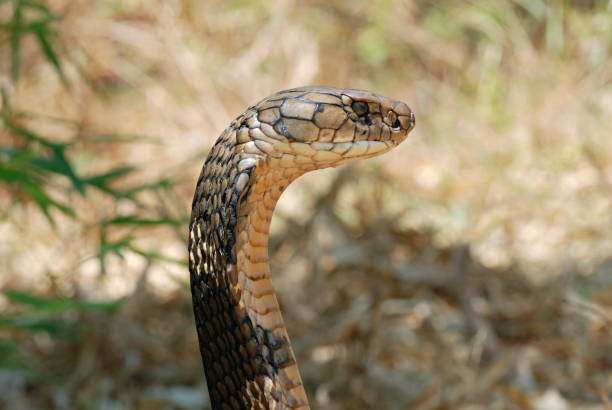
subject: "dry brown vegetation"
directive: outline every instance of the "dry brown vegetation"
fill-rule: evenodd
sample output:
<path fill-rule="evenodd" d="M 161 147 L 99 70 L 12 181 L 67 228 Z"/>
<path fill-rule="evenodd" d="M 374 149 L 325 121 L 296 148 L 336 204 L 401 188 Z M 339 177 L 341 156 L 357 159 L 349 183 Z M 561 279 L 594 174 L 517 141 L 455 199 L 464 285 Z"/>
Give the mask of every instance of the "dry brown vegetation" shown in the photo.
<path fill-rule="evenodd" d="M 604 410 L 612 408 L 612 144 L 612 3 L 603 0 L 341 1 L 170 1 L 0 0 L 0 85 L 4 92 L 0 120 L 0 375 L 0 409 L 199 409 L 208 402 L 194 331 L 186 266 L 186 227 L 194 184 L 205 154 L 221 130 L 248 105 L 277 90 L 310 84 L 369 89 L 407 102 L 417 114 L 417 127 L 408 142 L 381 158 L 303 177 L 283 195 L 273 222 L 271 244 L 275 284 L 314 409 L 462 409 Z"/>

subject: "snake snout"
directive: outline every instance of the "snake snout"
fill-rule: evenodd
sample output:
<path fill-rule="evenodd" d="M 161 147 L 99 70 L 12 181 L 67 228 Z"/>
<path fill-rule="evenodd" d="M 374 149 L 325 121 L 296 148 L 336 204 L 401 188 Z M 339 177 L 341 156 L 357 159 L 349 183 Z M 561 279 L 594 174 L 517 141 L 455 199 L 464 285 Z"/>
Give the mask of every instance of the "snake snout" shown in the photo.
<path fill-rule="evenodd" d="M 411 131 L 415 125 L 415 117 L 414 113 L 407 104 L 397 101 L 393 107 L 393 111 L 397 114 L 398 120 L 401 126 L 401 128 L 407 132 Z"/>
<path fill-rule="evenodd" d="M 415 126 L 415 116 L 412 110 L 408 106 L 408 105 L 402 102 L 394 102 L 392 109 L 393 117 L 394 121 L 391 125 L 391 139 L 396 146 L 406 139 L 408 134 Z"/>

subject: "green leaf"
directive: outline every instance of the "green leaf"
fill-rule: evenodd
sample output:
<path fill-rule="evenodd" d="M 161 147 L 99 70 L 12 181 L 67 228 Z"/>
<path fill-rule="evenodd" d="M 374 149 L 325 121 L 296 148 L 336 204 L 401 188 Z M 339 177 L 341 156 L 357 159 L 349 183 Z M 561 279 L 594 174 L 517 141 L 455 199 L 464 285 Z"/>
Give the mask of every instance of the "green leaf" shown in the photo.
<path fill-rule="evenodd" d="M 26 322 L 30 320 L 34 321 L 39 320 L 36 318 L 46 318 L 55 315 L 60 312 L 68 310 L 73 310 L 78 308 L 78 302 L 70 299 L 57 299 L 45 298 L 33 295 L 34 294 L 13 290 L 6 290 L 3 293 L 7 298 L 14 303 L 31 307 L 33 311 L 26 314 L 19 315 L 20 318 L 25 317 L 27 318 Z"/>
<path fill-rule="evenodd" d="M 35 312 L 36 313 L 30 313 L 8 316 L 0 317 L 0 328 L 7 327 L 28 331 L 43 331 L 54 337 L 63 338 L 72 338 L 74 335 L 74 324 L 62 319 Z"/>
<path fill-rule="evenodd" d="M 2 105 L 0 113 L 1 113 L 3 117 L 6 116 L 10 115 L 11 110 L 10 107 L 8 92 L 5 87 L 1 87 L 0 89 L 0 93 Z"/>
<path fill-rule="evenodd" d="M 18 125 L 11 121 L 5 121 L 8 128 L 12 131 L 30 141 L 35 142 L 49 149 L 51 153 L 50 158 L 38 157 L 31 161 L 32 165 L 44 170 L 60 174 L 67 177 L 72 183 L 75 189 L 83 196 L 85 195 L 85 190 L 83 181 L 78 177 L 74 171 L 72 166 L 65 156 L 65 149 L 70 145 L 57 143 L 44 138 L 25 128 Z"/>
<path fill-rule="evenodd" d="M 64 151 L 66 146 L 58 145 L 53 145 L 51 148 L 52 155 L 50 159 L 38 158 L 31 163 L 39 168 L 65 176 L 71 181 L 74 188 L 83 196 L 85 196 L 85 184 L 75 173 L 72 166 L 65 156 Z"/>
<path fill-rule="evenodd" d="M 9 119 L 5 119 L 5 124 L 8 129 L 13 132 L 23 137 L 29 141 L 35 142 L 40 144 L 45 147 L 50 148 L 62 148 L 66 147 L 66 144 L 61 144 L 53 142 L 42 137 L 18 125 L 14 122 Z"/>
<path fill-rule="evenodd" d="M 53 220 L 49 212 L 49 208 L 55 208 L 67 215 L 74 217 L 75 215 L 74 211 L 69 207 L 58 202 L 54 200 L 49 196 L 46 193 L 41 187 L 35 184 L 24 184 L 22 187 L 23 191 L 27 193 L 37 204 L 47 217 L 51 224 L 54 224 Z"/>
<path fill-rule="evenodd" d="M 50 19 L 55 17 L 48 7 L 42 2 L 36 1 L 23 0 L 25 4 L 32 9 L 34 9 L 42 13 L 44 18 L 45 17 L 49 19 Z"/>
<path fill-rule="evenodd" d="M 0 163 L 0 180 L 8 184 L 9 183 L 30 184 L 36 184 L 37 182 L 33 176 L 29 174 L 27 170 L 20 169 L 16 169 L 7 167 Z"/>
<path fill-rule="evenodd" d="M 35 35 L 38 41 L 40 46 L 43 53 L 47 59 L 54 67 L 57 73 L 66 85 L 66 80 L 62 69 L 60 61 L 57 55 L 53 49 L 50 42 L 48 38 L 51 34 L 47 26 L 47 21 L 39 21 L 31 26 L 31 29 Z"/>
<path fill-rule="evenodd" d="M 136 186 L 120 192 L 120 197 L 125 198 L 132 199 L 137 193 L 148 190 L 160 190 L 158 189 L 165 190 L 170 189 L 175 183 L 169 179 L 162 179 L 152 183 Z"/>
<path fill-rule="evenodd" d="M 59 299 L 45 298 L 25 292 L 13 290 L 6 290 L 2 292 L 9 301 L 15 303 L 32 307 L 36 312 L 55 313 L 62 311 L 69 310 L 94 311 L 94 310 L 103 311 L 110 311 L 114 310 L 120 306 L 122 302 L 121 300 L 98 302 L 83 302 L 72 299 Z"/>
<path fill-rule="evenodd" d="M 103 273 L 106 272 L 106 258 L 109 253 L 115 254 L 117 256 L 122 259 L 124 258 L 124 252 L 130 249 L 131 242 L 134 238 L 132 236 L 128 236 L 114 242 L 108 242 L 106 239 L 106 234 L 103 229 L 101 233 L 101 238 L 99 244 L 98 259 L 100 260 L 101 270 Z"/>
<path fill-rule="evenodd" d="M 183 221 L 171 218 L 163 218 L 151 219 L 141 218 L 135 215 L 126 216 L 118 217 L 108 220 L 103 223 L 106 225 L 124 225 L 147 226 L 154 226 L 165 225 L 178 226 L 182 225 Z"/>
<path fill-rule="evenodd" d="M 17 303 L 31 306 L 35 308 L 44 308 L 55 302 L 54 301 L 46 298 L 42 298 L 28 293 L 12 290 L 6 290 L 2 292 L 6 298 L 15 303 Z"/>
<path fill-rule="evenodd" d="M 140 255 L 149 260 L 156 260 L 173 263 L 179 265 L 184 266 L 188 266 L 188 263 L 186 261 L 179 259 L 168 257 L 154 251 L 147 251 L 143 250 L 130 246 L 130 250 L 131 250 L 135 253 Z"/>
<path fill-rule="evenodd" d="M 9 21 L 0 25 L 0 30 L 9 32 L 11 56 L 11 77 L 13 82 L 17 81 L 19 75 L 21 48 L 21 41 L 24 35 L 30 33 L 36 37 L 42 52 L 50 63 L 53 65 L 63 82 L 66 83 L 59 57 L 55 52 L 52 46 L 50 39 L 52 35 L 49 24 L 55 17 L 48 8 L 43 3 L 24 0 L 13 0 L 14 6 L 13 13 Z M 36 16 L 34 21 L 27 21 L 23 16 L 30 16 L 29 20 L 33 19 L 31 11 L 35 11 Z"/>
<path fill-rule="evenodd" d="M 20 52 L 21 39 L 22 35 L 22 12 L 23 2 L 20 0 L 15 0 L 13 14 L 9 25 L 6 26 L 7 31 L 10 31 L 11 65 L 11 78 L 13 82 L 17 81 L 19 72 Z"/>
<path fill-rule="evenodd" d="M 109 184 L 112 180 L 118 178 L 136 170 L 136 167 L 121 167 L 99 175 L 82 179 L 83 183 L 93 186 L 111 195 L 117 199 L 129 199 L 133 200 L 135 195 L 142 191 L 151 190 L 166 190 L 172 188 L 175 183 L 169 179 L 163 179 L 147 184 L 139 185 L 123 190 L 117 190 L 110 187 Z"/>
<path fill-rule="evenodd" d="M 8 149 L 1 149 L 0 153 L 5 155 L 9 160 L 0 161 L 0 182 L 16 185 L 20 190 L 38 205 L 52 225 L 54 223 L 49 211 L 51 208 L 55 208 L 67 215 L 71 216 L 75 216 L 74 211 L 66 205 L 60 203 L 49 196 L 45 191 L 43 186 L 44 182 L 39 176 L 32 172 L 32 168 L 28 164 L 32 161 L 37 158 L 29 152 L 19 152 Z"/>
<path fill-rule="evenodd" d="M 19 345 L 16 341 L 7 339 L 0 339 L 0 369 L 22 370 L 26 370 L 27 367 L 20 356 L 18 350 Z"/>
<path fill-rule="evenodd" d="M 85 178 L 82 180 L 84 184 L 90 185 L 96 187 L 102 191 L 110 194 L 116 198 L 120 198 L 121 194 L 119 191 L 115 190 L 109 186 L 109 183 L 115 179 L 119 178 L 132 172 L 137 168 L 134 167 L 121 167 L 112 170 L 108 172 L 100 174 Z"/>
<path fill-rule="evenodd" d="M 17 352 L 17 343 L 12 340 L 8 340 L 0 339 L 0 368 L 6 368 L 8 363 L 10 363 Z"/>

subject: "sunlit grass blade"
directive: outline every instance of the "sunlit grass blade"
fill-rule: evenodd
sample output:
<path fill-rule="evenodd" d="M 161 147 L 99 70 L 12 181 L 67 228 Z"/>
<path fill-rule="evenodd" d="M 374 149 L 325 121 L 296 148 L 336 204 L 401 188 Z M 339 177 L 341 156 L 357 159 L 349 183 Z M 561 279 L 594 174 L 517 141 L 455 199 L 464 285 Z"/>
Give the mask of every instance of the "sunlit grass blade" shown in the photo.
<path fill-rule="evenodd" d="M 28 368 L 19 354 L 19 346 L 17 341 L 8 339 L 4 339 L 0 338 L 0 369 L 23 370 Z"/>
<path fill-rule="evenodd" d="M 54 337 L 61 338 L 74 338 L 74 324 L 60 318 L 55 317 L 51 317 L 48 315 L 35 312 L 31 313 L 22 314 L 0 317 L 0 328 L 13 328 L 28 331 L 40 331 L 45 332 Z"/>
<path fill-rule="evenodd" d="M 2 292 L 7 299 L 12 302 L 17 304 L 29 306 L 39 312 L 43 311 L 49 313 L 54 313 L 67 310 L 99 310 L 106 311 L 113 310 L 120 306 L 121 300 L 102 302 L 83 302 L 72 299 L 61 299 L 47 298 L 39 296 L 26 292 L 14 290 L 6 290 Z"/>
<path fill-rule="evenodd" d="M 38 158 L 31 162 L 39 168 L 65 176 L 70 180 L 73 186 L 81 195 L 85 196 L 85 185 L 81 179 L 76 174 L 70 162 L 66 159 L 64 151 L 66 147 L 58 145 L 55 145 L 50 148 L 52 154 L 50 158 Z"/>
<path fill-rule="evenodd" d="M 173 263 L 179 265 L 184 266 L 188 266 L 187 261 L 181 259 L 173 258 L 166 256 L 154 251 L 148 251 L 139 249 L 132 246 L 129 248 L 135 253 L 144 257 L 149 260 L 154 260 Z"/>
<path fill-rule="evenodd" d="M 54 207 L 66 215 L 74 217 L 75 213 L 71 208 L 58 202 L 45 193 L 43 189 L 37 185 L 31 184 L 27 184 L 22 187 L 25 192 L 36 202 L 51 223 L 54 224 L 53 218 L 50 214 L 49 209 Z"/>
<path fill-rule="evenodd" d="M 14 303 L 28 306 L 32 308 L 32 313 L 28 316 L 28 320 L 33 319 L 35 315 L 45 315 L 45 317 L 56 314 L 60 312 L 72 309 L 76 306 L 74 301 L 67 299 L 55 299 L 39 297 L 29 293 L 12 290 L 3 291 L 4 296 L 10 301 Z"/>
<path fill-rule="evenodd" d="M 103 229 L 101 233 L 101 237 L 98 246 L 98 252 L 97 257 L 100 263 L 100 268 L 102 273 L 106 273 L 106 259 L 109 254 L 113 254 L 117 256 L 122 259 L 124 258 L 124 252 L 129 251 L 131 243 L 134 238 L 133 236 L 124 237 L 116 241 L 107 241 L 106 236 L 106 231 Z"/>
<path fill-rule="evenodd" d="M 116 179 L 124 176 L 136 170 L 136 167 L 119 167 L 108 172 L 92 176 L 91 177 L 87 177 L 82 180 L 84 184 L 93 186 L 98 189 L 111 195 L 116 198 L 120 198 L 122 196 L 121 192 L 110 187 L 109 185 L 112 181 Z"/>
<path fill-rule="evenodd" d="M 2 292 L 6 298 L 12 302 L 33 307 L 37 309 L 43 309 L 48 307 L 57 303 L 57 300 L 45 298 L 28 293 L 14 290 L 6 290 Z"/>
<path fill-rule="evenodd" d="M 37 184 L 41 182 L 38 181 L 26 170 L 12 167 L 5 163 L 0 162 L 0 181 L 9 184 L 15 183 L 22 184 Z"/>
<path fill-rule="evenodd" d="M 166 178 L 164 178 L 159 180 L 152 183 L 140 185 L 124 190 L 119 193 L 122 198 L 133 198 L 137 193 L 148 190 L 167 190 L 172 188 L 175 184 L 175 182 Z"/>
<path fill-rule="evenodd" d="M 27 292 L 12 290 L 6 290 L 1 293 L 14 305 L 24 306 L 28 311 L 0 316 L 0 329 L 5 328 L 33 332 L 45 332 L 54 337 L 71 339 L 77 336 L 74 316 L 69 320 L 62 312 L 73 311 L 95 311 L 112 312 L 121 306 L 122 300 L 95 302 L 84 302 L 73 299 L 41 297 Z M 0 365 L 2 360 L 2 355 L 0 350 Z"/>
<path fill-rule="evenodd" d="M 11 60 L 10 64 L 11 70 L 11 78 L 13 82 L 17 81 L 19 74 L 21 49 L 20 49 L 23 32 L 22 10 L 23 4 L 23 0 L 15 0 L 13 12 L 10 22 L 4 25 L 4 29 L 10 32 L 10 40 Z"/>
<path fill-rule="evenodd" d="M 21 1 L 31 9 L 35 10 L 40 13 L 46 18 L 50 18 L 54 17 L 53 13 L 51 11 L 44 3 L 44 1 L 38 0 L 23 0 Z"/>
<path fill-rule="evenodd" d="M 0 162 L 0 181 L 9 184 L 15 184 L 31 199 L 35 202 L 45 215 L 50 223 L 54 225 L 53 219 L 50 213 L 50 208 L 55 208 L 67 215 L 71 216 L 75 216 L 74 210 L 52 198 L 44 191 L 40 181 L 23 169 L 14 169 L 4 166 Z"/>
<path fill-rule="evenodd" d="M 165 225 L 174 226 L 179 226 L 183 225 L 186 221 L 170 218 L 161 218 L 153 219 L 143 218 L 136 215 L 132 215 L 128 216 L 125 216 L 113 218 L 108 220 L 103 223 L 106 225 L 127 225 L 144 227 L 145 226 L 161 226 Z"/>
<path fill-rule="evenodd" d="M 54 49 L 51 42 L 52 32 L 49 23 L 55 19 L 55 17 L 44 3 L 35 2 L 23 0 L 13 0 L 13 12 L 10 21 L 0 24 L 0 29 L 9 33 L 11 57 L 10 65 L 11 69 L 11 78 L 13 82 L 17 81 L 19 76 L 22 41 L 26 34 L 31 34 L 35 36 L 38 43 L 43 54 L 48 61 L 54 68 L 64 83 L 67 84 L 62 68 L 60 59 Z M 28 21 L 24 16 L 32 15 L 27 11 L 34 11 L 39 17 L 33 21 Z"/>
<path fill-rule="evenodd" d="M 55 69 L 57 73 L 65 84 L 67 85 L 67 82 L 63 72 L 60 60 L 57 55 L 53 48 L 49 39 L 51 33 L 48 28 L 48 21 L 41 21 L 31 25 L 30 27 L 37 39 L 40 47 L 43 53 L 49 62 Z"/>
<path fill-rule="evenodd" d="M 49 158 L 39 157 L 33 160 L 31 163 L 39 168 L 66 176 L 72 183 L 74 187 L 81 195 L 85 195 L 85 190 L 83 181 L 76 175 L 71 164 L 67 159 L 65 155 L 65 151 L 69 144 L 62 144 L 56 143 L 36 134 L 25 128 L 16 124 L 10 120 L 4 120 L 8 129 L 30 141 L 36 142 L 49 149 L 51 155 Z"/>

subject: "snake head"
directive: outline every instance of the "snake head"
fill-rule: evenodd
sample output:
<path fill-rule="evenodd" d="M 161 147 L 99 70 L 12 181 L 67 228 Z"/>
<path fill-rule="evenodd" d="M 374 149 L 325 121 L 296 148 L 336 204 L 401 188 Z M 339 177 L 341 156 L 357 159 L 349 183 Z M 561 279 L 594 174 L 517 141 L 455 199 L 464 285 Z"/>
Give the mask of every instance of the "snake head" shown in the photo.
<path fill-rule="evenodd" d="M 415 116 L 409 107 L 404 103 L 367 91 L 326 87 L 304 87 L 279 92 L 251 107 L 243 117 L 236 120 L 237 136 L 237 144 L 246 143 L 248 152 L 256 153 L 257 150 L 269 157 L 280 159 L 282 167 L 297 167 L 306 170 L 330 167 L 359 159 L 373 157 L 387 151 L 401 143 L 415 126 Z"/>
<path fill-rule="evenodd" d="M 355 143 L 353 149 L 348 151 L 347 158 L 363 158 L 359 154 L 352 156 L 352 151 L 357 152 L 361 141 L 369 142 L 368 147 L 368 154 L 377 155 L 396 146 L 404 140 L 415 125 L 415 116 L 407 104 L 370 92 L 358 90 L 343 90 L 341 97 L 343 108 L 348 114 L 347 122 L 352 122 L 355 132 L 351 139 L 350 130 L 348 135 L 338 135 L 333 142 L 340 143 Z M 380 143 L 385 144 L 387 148 L 383 147 Z"/>

